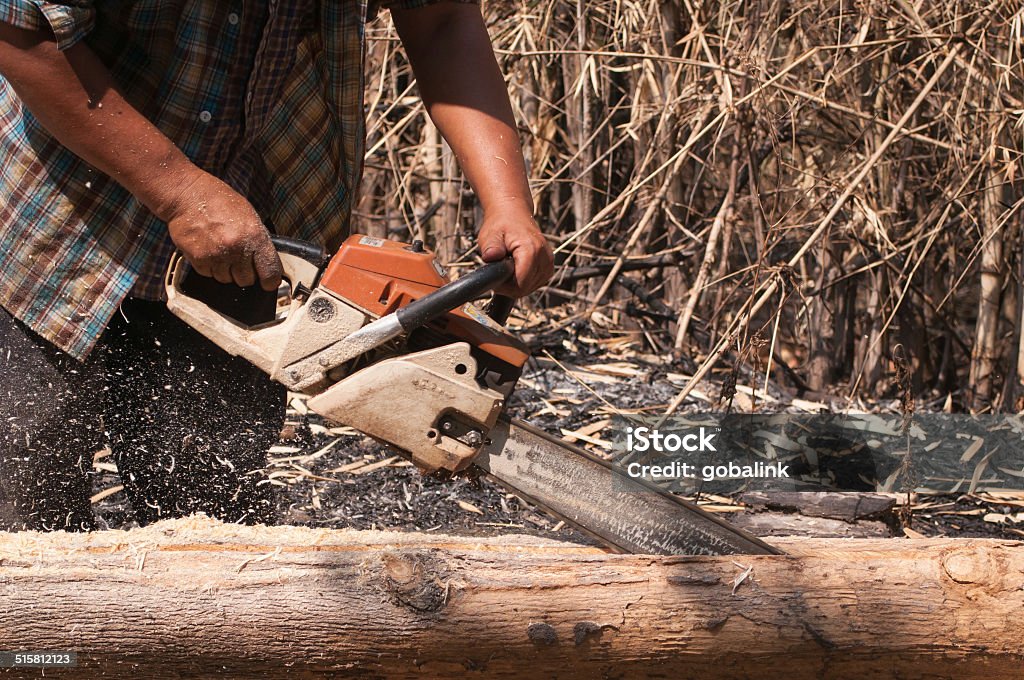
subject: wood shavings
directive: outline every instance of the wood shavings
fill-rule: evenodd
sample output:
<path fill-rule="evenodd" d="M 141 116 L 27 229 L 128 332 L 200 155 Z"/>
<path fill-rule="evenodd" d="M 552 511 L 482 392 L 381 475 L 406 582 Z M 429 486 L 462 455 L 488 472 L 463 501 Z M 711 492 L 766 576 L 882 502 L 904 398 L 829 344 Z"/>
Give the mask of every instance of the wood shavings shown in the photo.
<path fill-rule="evenodd" d="M 970 461 L 973 457 L 982 447 L 984 445 L 985 439 L 980 437 L 974 437 L 972 442 L 964 451 L 959 462 L 964 463 Z"/>
<path fill-rule="evenodd" d="M 115 485 L 93 495 L 89 498 L 91 503 L 97 503 L 118 493 L 124 490 L 124 485 Z"/>
<path fill-rule="evenodd" d="M 469 502 L 457 499 L 456 502 L 459 507 L 465 511 L 481 515 L 485 514 L 481 509 Z"/>
<path fill-rule="evenodd" d="M 397 456 L 391 456 L 375 463 L 358 468 L 352 471 L 352 474 L 362 475 L 390 465 L 400 458 Z"/>
<path fill-rule="evenodd" d="M 612 446 L 612 442 L 588 435 L 578 430 L 573 431 L 562 428 L 561 431 L 564 441 L 570 442 L 582 441 L 604 449 L 610 449 Z"/>
<path fill-rule="evenodd" d="M 731 593 L 735 595 L 738 589 L 751 575 L 753 571 L 753 566 L 746 566 L 734 561 L 733 564 L 744 571 L 733 580 Z"/>
<path fill-rule="evenodd" d="M 298 414 L 304 416 L 309 414 L 309 410 L 303 397 L 295 396 L 290 399 L 289 404 L 290 408 L 294 410 Z"/>

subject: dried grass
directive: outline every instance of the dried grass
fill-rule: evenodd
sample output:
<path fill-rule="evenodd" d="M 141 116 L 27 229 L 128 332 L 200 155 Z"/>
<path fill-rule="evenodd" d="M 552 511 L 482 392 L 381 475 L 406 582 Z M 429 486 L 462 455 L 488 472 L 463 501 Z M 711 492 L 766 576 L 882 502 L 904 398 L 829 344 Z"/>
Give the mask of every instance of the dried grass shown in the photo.
<path fill-rule="evenodd" d="M 797 392 L 843 392 L 867 397 L 898 396 L 894 354 L 904 352 L 911 388 L 918 397 L 955 408 L 1017 410 L 1024 367 L 1022 336 L 1021 160 L 1024 119 L 1023 8 L 1009 1 L 929 3 L 815 0 L 743 2 L 628 0 L 567 1 L 493 0 L 483 6 L 522 130 L 540 222 L 558 251 L 560 271 L 538 307 L 569 301 L 582 319 L 595 312 L 659 352 L 676 351 L 697 361 L 679 403 L 711 368 L 725 366 L 767 376 Z M 435 129 L 427 122 L 393 31 L 385 17 L 370 30 L 368 97 L 371 114 L 366 179 L 354 229 L 399 238 L 426 237 L 449 263 L 467 262 L 480 211 Z"/>

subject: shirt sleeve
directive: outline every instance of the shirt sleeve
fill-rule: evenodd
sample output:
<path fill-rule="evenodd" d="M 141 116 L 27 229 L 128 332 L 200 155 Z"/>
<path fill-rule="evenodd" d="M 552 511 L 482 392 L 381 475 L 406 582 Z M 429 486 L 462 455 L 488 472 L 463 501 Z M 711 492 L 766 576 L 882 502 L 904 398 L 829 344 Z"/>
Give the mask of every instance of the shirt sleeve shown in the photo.
<path fill-rule="evenodd" d="M 54 33 L 59 50 L 65 50 L 84 38 L 94 28 L 95 18 L 95 0 L 71 0 L 67 2 L 49 2 L 42 0 L 0 0 L 0 21 L 28 30 L 39 30 L 49 28 Z"/>

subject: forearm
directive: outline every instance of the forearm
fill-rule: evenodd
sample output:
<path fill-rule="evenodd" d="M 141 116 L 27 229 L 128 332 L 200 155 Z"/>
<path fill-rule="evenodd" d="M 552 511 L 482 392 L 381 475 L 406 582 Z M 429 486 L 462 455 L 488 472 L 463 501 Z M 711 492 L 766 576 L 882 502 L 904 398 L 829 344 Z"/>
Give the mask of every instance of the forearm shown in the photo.
<path fill-rule="evenodd" d="M 471 5 L 443 3 L 423 9 L 392 13 L 416 76 L 421 96 L 431 118 L 453 150 L 466 177 L 474 189 L 485 212 L 500 207 L 515 207 L 532 215 L 533 205 L 520 143 L 504 81 L 493 54 L 488 34 L 477 8 Z"/>
<path fill-rule="evenodd" d="M 454 151 L 464 173 L 475 191 L 484 211 L 484 218 L 478 232 L 478 243 L 482 259 L 490 262 L 510 255 L 515 261 L 515 279 L 502 288 L 501 293 L 519 296 L 528 294 L 550 279 L 553 269 L 552 253 L 533 217 L 534 208 L 519 140 L 504 81 L 496 62 L 484 22 L 476 6 L 442 1 L 416 10 L 391 10 L 394 21 L 416 75 L 421 95 L 429 114 Z"/>
<path fill-rule="evenodd" d="M 199 171 L 173 143 L 118 93 L 107 69 L 84 43 L 78 43 L 62 53 L 46 34 L 23 30 L 0 22 L 0 74 L 9 81 L 27 108 L 58 141 L 77 155 L 121 184 L 157 215 L 164 218 L 175 198 Z"/>
<path fill-rule="evenodd" d="M 167 225 L 169 236 L 199 274 L 216 278 L 219 282 L 248 286 L 258 281 L 266 291 L 276 290 L 281 278 L 281 265 L 265 226 L 248 201 L 225 183 L 195 166 L 167 137 L 119 94 L 107 69 L 85 44 L 78 43 L 62 53 L 47 34 L 23 30 L 0 22 L 0 74 L 9 81 L 25 105 L 49 133 L 71 151 L 121 184 Z"/>

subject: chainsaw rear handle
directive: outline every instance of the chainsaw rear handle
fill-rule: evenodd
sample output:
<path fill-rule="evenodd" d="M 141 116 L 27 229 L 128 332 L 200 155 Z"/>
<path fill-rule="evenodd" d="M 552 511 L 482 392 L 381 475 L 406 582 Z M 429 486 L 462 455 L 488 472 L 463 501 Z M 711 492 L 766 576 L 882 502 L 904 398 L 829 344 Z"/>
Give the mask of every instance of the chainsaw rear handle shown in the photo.
<path fill-rule="evenodd" d="M 329 258 L 322 247 L 303 240 L 277 235 L 271 235 L 270 239 L 282 260 L 283 267 L 285 265 L 285 258 L 297 258 L 316 268 L 318 274 L 325 265 Z M 294 275 L 300 267 L 293 266 L 289 267 Z M 308 276 L 310 270 L 303 266 L 304 277 Z M 316 277 L 314 276 L 314 281 L 303 285 L 312 287 Z M 285 279 L 292 281 L 286 274 Z"/>
<path fill-rule="evenodd" d="M 230 316 L 215 309 L 204 301 L 188 294 L 183 285 L 191 267 L 180 252 L 174 252 L 164 281 L 168 307 L 171 312 L 230 354 L 243 357 L 269 374 L 275 364 L 282 340 L 275 322 L 251 327 Z M 293 301 L 300 291 L 313 290 L 326 258 L 323 250 L 306 242 L 279 236 L 271 236 L 282 264 L 283 278 L 288 284 Z"/>
<path fill-rule="evenodd" d="M 403 331 L 407 332 L 424 325 L 442 316 L 451 311 L 475 300 L 508 280 L 514 272 L 514 262 L 511 257 L 484 265 L 476 270 L 397 310 L 396 317 Z"/>
<path fill-rule="evenodd" d="M 301 286 L 309 289 L 313 288 L 328 258 L 323 248 L 303 240 L 271 234 L 270 239 L 275 248 L 282 263 L 283 279 L 288 285 L 293 294 L 297 292 Z M 182 273 L 181 278 L 187 275 L 191 266 L 185 261 L 181 267 Z"/>

